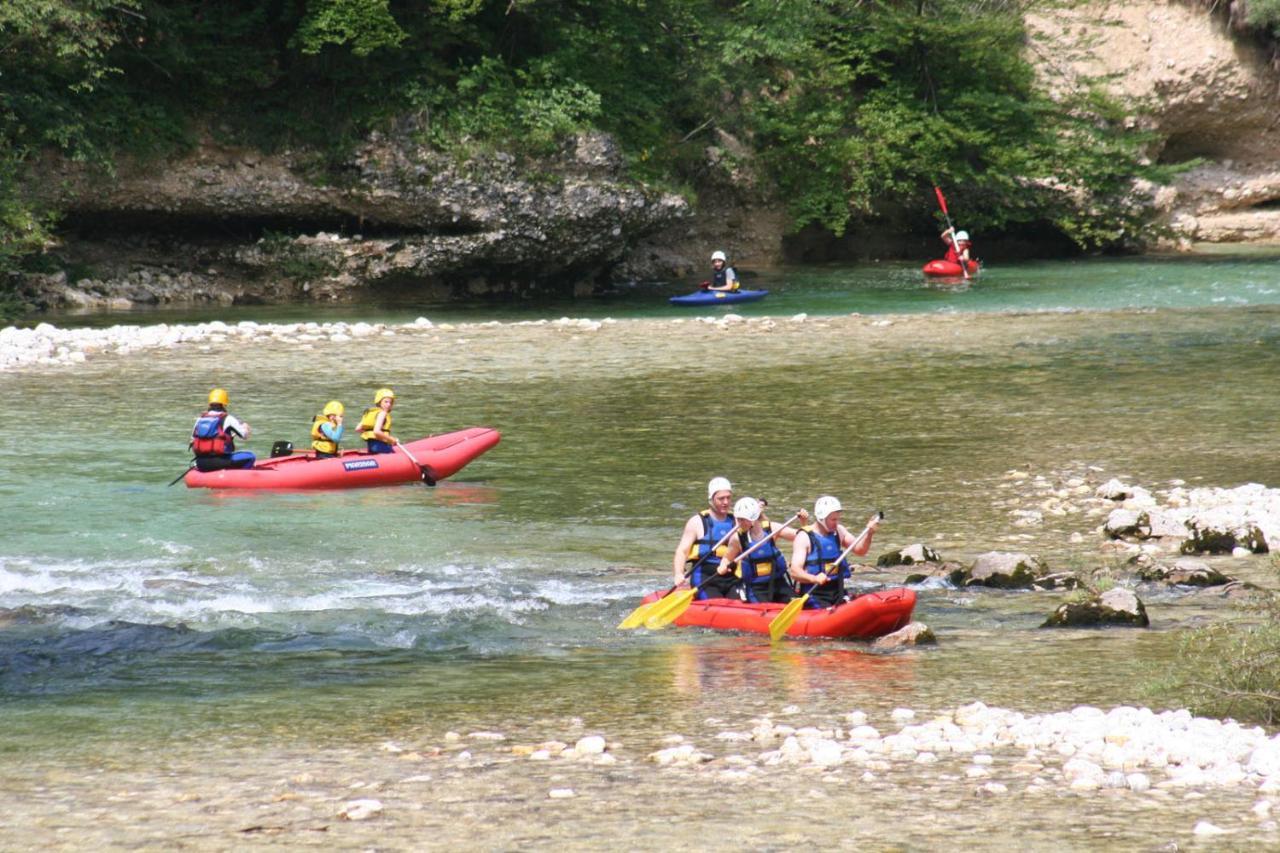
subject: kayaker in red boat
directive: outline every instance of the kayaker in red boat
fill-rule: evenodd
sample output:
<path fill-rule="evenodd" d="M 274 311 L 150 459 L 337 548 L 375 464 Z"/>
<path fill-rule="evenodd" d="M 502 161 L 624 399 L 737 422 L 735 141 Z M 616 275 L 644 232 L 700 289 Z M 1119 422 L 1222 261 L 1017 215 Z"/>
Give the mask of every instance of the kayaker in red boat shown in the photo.
<path fill-rule="evenodd" d="M 249 440 L 250 426 L 226 412 L 229 399 L 226 389 L 216 388 L 209 392 L 207 409 L 196 420 L 192 433 L 190 447 L 195 457 L 195 468 L 200 471 L 212 471 L 233 468 L 251 468 L 256 460 L 255 454 L 248 451 L 236 451 L 235 438 Z"/>
<path fill-rule="evenodd" d="M 789 572 L 796 585 L 797 594 L 811 593 L 806 608 L 823 608 L 833 606 L 846 600 L 845 581 L 852 573 L 846 558 L 835 562 L 845 549 L 854 543 L 854 536 L 841 524 L 842 506 L 837 498 L 823 495 L 815 503 L 815 524 L 803 528 L 804 535 L 795 538 Z M 868 535 L 852 552 L 863 557 L 869 550 L 872 537 L 879 524 L 878 513 L 868 521 Z"/>
<path fill-rule="evenodd" d="M 322 412 L 314 417 L 311 431 L 312 445 L 316 458 L 329 458 L 339 455 L 340 444 L 345 429 L 343 424 L 345 409 L 341 402 L 334 400 L 326 404 Z"/>
<path fill-rule="evenodd" d="M 381 388 L 374 394 L 374 406 L 364 412 L 359 426 L 361 438 L 365 440 L 368 452 L 374 454 L 394 453 L 394 447 L 401 443 L 390 433 L 392 420 L 391 411 L 396 399 L 394 391 L 389 388 Z"/>
<path fill-rule="evenodd" d="M 950 227 L 942 232 L 941 238 L 948 246 L 943 260 L 959 264 L 962 260 L 967 265 L 972 262 L 971 243 L 968 231 L 955 231 Z"/>
<path fill-rule="evenodd" d="M 703 289 L 713 291 L 720 291 L 732 292 L 740 290 L 740 283 L 733 268 L 727 265 L 727 258 L 725 252 L 718 250 L 711 255 L 713 268 L 712 277 L 709 281 L 703 283 Z"/>
<path fill-rule="evenodd" d="M 786 558 L 778 545 L 779 540 L 793 542 L 800 530 L 784 526 L 769 543 L 752 550 L 754 546 L 774 532 L 774 525 L 764 514 L 765 502 L 744 496 L 735 504 L 733 512 L 738 534 L 730 538 L 726 552 L 717 570 L 718 574 L 726 575 L 732 572 L 739 578 L 738 595 L 746 602 L 786 603 L 792 599 L 792 588 L 788 576 Z M 799 521 L 803 525 L 808 522 L 809 514 L 801 508 Z M 744 564 L 737 565 L 738 556 L 751 550 Z"/>
<path fill-rule="evenodd" d="M 709 507 L 690 517 L 687 521 L 673 557 L 673 583 L 677 586 L 698 585 L 710 578 L 709 582 L 699 592 L 699 599 L 731 597 L 738 579 L 732 575 L 723 576 L 716 573 L 720 560 L 726 552 L 726 545 L 721 543 L 736 525 L 730 511 L 732 503 L 732 485 L 725 477 L 716 477 L 709 481 L 707 490 Z"/>

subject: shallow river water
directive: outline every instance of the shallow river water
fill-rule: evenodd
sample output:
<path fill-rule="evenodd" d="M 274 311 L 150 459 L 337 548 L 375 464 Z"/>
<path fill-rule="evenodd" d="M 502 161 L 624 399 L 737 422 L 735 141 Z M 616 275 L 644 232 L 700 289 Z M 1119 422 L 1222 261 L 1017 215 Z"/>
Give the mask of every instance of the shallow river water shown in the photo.
<path fill-rule="evenodd" d="M 1280 261 L 1256 257 L 1062 264 L 991 272 L 966 290 L 947 292 L 883 267 L 793 269 L 747 316 L 775 321 L 710 324 L 629 295 L 617 306 L 589 304 L 548 314 L 624 318 L 597 328 L 475 321 L 342 343 L 215 342 L 0 375 L 0 497 L 7 514 L 0 544 L 0 772 L 2 848 L 150 847 L 527 848 L 789 849 L 803 843 L 897 849 L 1053 847 L 1155 849 L 1191 843 L 1200 818 L 1267 845 L 1280 842 L 1250 811 L 1256 795 L 1240 790 L 1075 793 L 1036 786 L 996 761 L 1009 793 L 980 797 L 961 764 L 892 767 L 867 780 L 860 769 L 757 768 L 749 782 L 722 776 L 727 757 L 761 749 L 716 737 L 766 715 L 792 725 L 834 725 L 858 709 L 884 731 L 895 707 L 927 715 L 977 701 L 1028 712 L 1155 703 L 1148 690 L 1174 654 L 1177 629 L 1234 613 L 1216 597 L 1143 589 L 1152 629 L 1043 632 L 1037 626 L 1065 595 L 920 586 L 916 617 L 937 632 L 939 645 L 883 654 L 852 642 L 788 642 L 688 630 L 617 632 L 614 625 L 667 576 L 681 523 L 704 504 L 706 480 L 723 473 L 740 493 L 767 497 L 777 519 L 824 492 L 842 498 L 852 527 L 878 507 L 888 516 L 871 554 L 922 541 L 956 561 L 990 550 L 1030 550 L 1061 570 L 1108 566 L 1096 513 L 1072 512 L 1020 527 L 1016 515 L 1076 479 L 1092 487 L 1116 476 L 1142 486 L 1280 484 L 1280 460 L 1270 451 L 1280 413 Z M 302 446 L 312 413 L 333 397 L 358 411 L 377 386 L 397 389 L 396 432 L 407 437 L 479 424 L 500 428 L 503 443 L 441 486 L 316 494 L 220 494 L 164 486 L 186 465 L 185 436 L 209 386 L 228 387 L 234 413 L 253 424 L 257 452 L 285 437 Z M 613 762 L 530 761 L 523 746 L 604 734 Z M 645 759 L 677 733 L 716 757 L 697 769 L 660 767 Z M 1231 576 L 1277 587 L 1269 559 L 1214 560 Z M 338 819 L 344 802 L 376 797 L 386 811 L 368 822 Z M 412 320 L 407 308 L 345 307 L 341 319 Z M 860 585 L 894 585 L 902 576 L 868 571 Z"/>

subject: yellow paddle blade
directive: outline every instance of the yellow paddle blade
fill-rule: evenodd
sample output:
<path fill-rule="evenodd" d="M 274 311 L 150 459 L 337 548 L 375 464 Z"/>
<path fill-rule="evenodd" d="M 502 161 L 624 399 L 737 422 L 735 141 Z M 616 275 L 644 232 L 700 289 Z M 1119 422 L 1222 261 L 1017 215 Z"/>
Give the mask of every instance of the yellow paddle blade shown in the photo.
<path fill-rule="evenodd" d="M 631 612 L 623 621 L 618 624 L 617 629 L 631 629 L 640 627 L 652 612 L 656 606 L 665 602 L 665 597 L 651 602 L 644 603 Z"/>
<path fill-rule="evenodd" d="M 676 620 L 687 610 L 697 593 L 696 589 L 690 588 L 669 596 L 657 604 L 661 605 L 653 609 L 645 620 L 645 626 L 652 630 L 663 628 Z"/>
<path fill-rule="evenodd" d="M 775 642 L 783 636 L 795 621 L 810 596 L 806 594 L 798 598 L 794 599 L 785 606 L 770 623 L 769 630 L 771 641 Z"/>

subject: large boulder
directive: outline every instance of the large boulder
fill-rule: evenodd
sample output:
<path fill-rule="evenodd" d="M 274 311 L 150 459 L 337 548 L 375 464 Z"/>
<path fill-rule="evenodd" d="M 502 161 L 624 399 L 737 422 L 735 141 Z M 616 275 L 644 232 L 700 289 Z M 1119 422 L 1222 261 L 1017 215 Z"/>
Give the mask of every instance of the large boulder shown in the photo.
<path fill-rule="evenodd" d="M 1268 553 L 1269 548 L 1265 535 L 1259 527 L 1241 514 L 1225 510 L 1202 513 L 1188 521 L 1187 525 L 1190 535 L 1182 542 L 1180 549 L 1183 554 L 1230 554 L 1237 548 L 1244 548 L 1256 554 Z"/>
<path fill-rule="evenodd" d="M 1171 566 L 1157 563 L 1140 567 L 1137 573 L 1142 580 L 1152 582 L 1162 582 L 1173 585 L 1203 587 L 1224 585 L 1230 583 L 1231 579 L 1223 575 L 1204 561 L 1188 558 L 1176 560 Z"/>
<path fill-rule="evenodd" d="M 1144 605 L 1134 592 L 1122 587 L 1116 587 L 1098 595 L 1091 595 L 1084 601 L 1063 603 L 1048 617 L 1041 627 L 1088 627 L 1108 625 L 1136 627 L 1149 627 L 1149 620 Z"/>
<path fill-rule="evenodd" d="M 1032 587 L 1036 579 L 1048 574 L 1048 568 L 1044 560 L 1038 556 L 1025 553 L 1003 552 L 988 552 L 977 557 L 971 567 L 953 572 L 951 580 L 955 586 L 984 586 L 1007 589 L 1021 588 L 1028 589 Z"/>
<path fill-rule="evenodd" d="M 924 563 L 937 563 L 942 562 L 941 556 L 930 547 L 921 543 L 916 543 L 904 548 L 882 554 L 876 559 L 876 566 L 881 567 L 908 566 Z"/>

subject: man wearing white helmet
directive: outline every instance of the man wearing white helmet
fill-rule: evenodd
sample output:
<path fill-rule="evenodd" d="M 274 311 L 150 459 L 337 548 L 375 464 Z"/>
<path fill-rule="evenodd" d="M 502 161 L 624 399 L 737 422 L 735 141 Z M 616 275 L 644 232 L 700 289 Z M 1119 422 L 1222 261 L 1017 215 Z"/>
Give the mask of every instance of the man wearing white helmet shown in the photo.
<path fill-rule="evenodd" d="M 717 570 L 722 576 L 733 572 L 740 581 L 738 591 L 742 600 L 755 603 L 763 602 L 786 603 L 792 599 L 792 590 L 787 575 L 787 561 L 777 544 L 778 540 L 793 541 L 800 531 L 789 526 L 781 528 L 767 544 L 754 547 L 763 540 L 768 539 L 776 528 L 763 513 L 764 503 L 751 497 L 743 497 L 735 504 L 733 513 L 737 527 L 736 535 L 730 538 L 726 553 Z M 809 516 L 802 508 L 798 514 L 801 525 L 807 523 Z M 738 556 L 749 551 L 746 560 L 739 564 Z"/>
<path fill-rule="evenodd" d="M 968 268 L 974 263 L 971 253 L 971 241 L 967 231 L 955 231 L 953 227 L 948 227 L 940 236 L 947 245 L 947 250 L 944 256 L 944 260 L 959 264 L 962 260 Z"/>
<path fill-rule="evenodd" d="M 823 495 L 815 503 L 815 524 L 803 528 L 804 535 L 795 537 L 789 573 L 796 583 L 798 594 L 811 593 L 806 606 L 812 608 L 830 607 L 845 600 L 844 582 L 852 573 L 846 558 L 837 560 L 845 549 L 854 543 L 854 536 L 841 524 L 842 506 L 837 498 Z M 878 513 L 868 521 L 866 537 L 852 552 L 862 557 L 869 551 L 872 536 L 880 523 Z"/>
<path fill-rule="evenodd" d="M 709 481 L 707 491 L 709 507 L 690 517 L 687 521 L 673 557 L 673 582 L 677 587 L 687 582 L 696 586 L 716 575 L 716 570 L 727 546 L 721 542 L 734 528 L 734 521 L 730 511 L 732 503 L 732 485 L 726 478 L 718 476 Z M 730 575 L 726 580 L 716 576 L 700 591 L 699 598 L 713 598 L 728 597 L 737 579 Z"/>
<path fill-rule="evenodd" d="M 727 265 L 727 258 L 725 252 L 718 250 L 712 253 L 712 264 L 713 268 L 712 277 L 708 282 L 704 282 L 705 289 L 713 291 L 737 291 L 741 287 L 733 267 Z"/>

